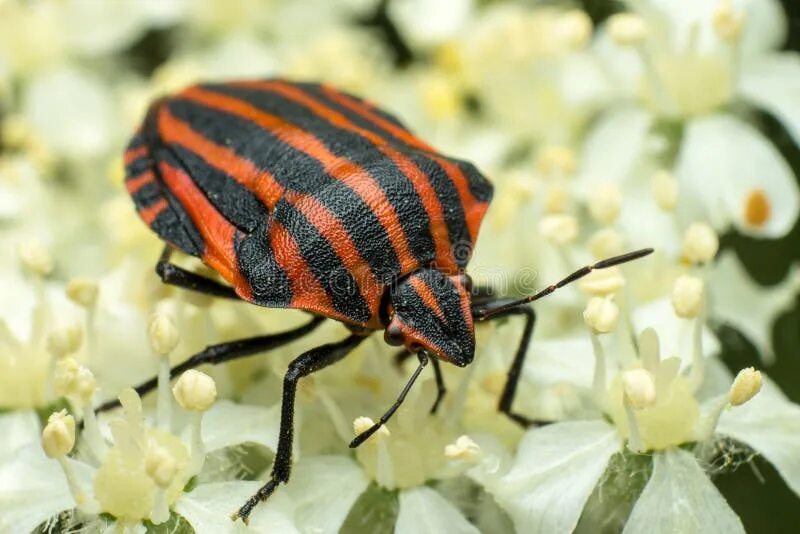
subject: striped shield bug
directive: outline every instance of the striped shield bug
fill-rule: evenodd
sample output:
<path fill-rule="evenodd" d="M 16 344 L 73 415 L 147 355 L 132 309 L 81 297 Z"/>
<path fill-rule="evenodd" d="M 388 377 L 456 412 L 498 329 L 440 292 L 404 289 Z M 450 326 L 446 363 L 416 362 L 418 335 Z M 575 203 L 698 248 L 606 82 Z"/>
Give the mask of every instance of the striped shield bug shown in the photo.
<path fill-rule="evenodd" d="M 282 346 L 315 330 L 326 318 L 342 322 L 352 333 L 344 339 L 308 350 L 292 361 L 284 377 L 279 440 L 270 480 L 233 515 L 246 521 L 254 507 L 290 478 L 295 394 L 299 379 L 341 360 L 371 334 L 382 329 L 386 343 L 403 347 L 402 357 L 416 354 L 419 364 L 395 402 L 373 427 L 358 435 L 349 446 L 358 447 L 392 416 L 423 369 L 431 362 L 439 391 L 433 412 L 446 392 L 438 361 L 467 366 L 475 353 L 474 322 L 522 314 L 525 327 L 497 408 L 523 426 L 534 422 L 511 410 L 536 316 L 529 303 L 593 271 L 646 256 L 650 249 L 625 254 L 583 268 L 534 295 L 516 300 L 496 297 L 488 287 L 473 287 L 465 271 L 493 190 L 487 179 L 470 163 L 441 154 L 407 130 L 395 117 L 365 101 L 325 85 L 272 80 L 196 85 L 154 103 L 125 151 L 126 185 L 141 218 L 167 244 L 155 270 L 165 283 L 223 298 L 237 299 L 267 307 L 300 309 L 312 315 L 310 321 L 293 330 L 210 346 L 172 369 L 172 377 L 201 364 L 216 364 Z M 227 285 L 191 272 L 169 262 L 174 249 L 198 257 L 227 281 Z M 141 395 L 155 388 L 155 378 L 135 388 Z M 114 400 L 99 407 L 99 412 L 119 406 Z"/>

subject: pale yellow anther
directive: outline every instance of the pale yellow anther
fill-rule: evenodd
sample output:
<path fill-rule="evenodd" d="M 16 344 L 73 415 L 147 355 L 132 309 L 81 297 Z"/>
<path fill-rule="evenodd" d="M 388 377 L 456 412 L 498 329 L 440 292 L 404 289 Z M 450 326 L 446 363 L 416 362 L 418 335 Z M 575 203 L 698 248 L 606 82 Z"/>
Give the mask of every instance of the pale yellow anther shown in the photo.
<path fill-rule="evenodd" d="M 178 467 L 176 460 L 167 448 L 161 446 L 154 442 L 150 442 L 145 457 L 145 470 L 148 476 L 161 488 L 166 488 L 172 484 Z"/>
<path fill-rule="evenodd" d="M 368 430 L 374 425 L 374 421 L 370 418 L 365 416 L 359 416 L 353 422 L 353 428 L 355 435 L 359 435 Z M 377 438 L 384 438 L 390 436 L 390 432 L 386 426 L 382 425 L 367 441 L 367 443 Z"/>
<path fill-rule="evenodd" d="M 555 214 L 564 213 L 569 208 L 571 200 L 571 194 L 569 189 L 565 184 L 559 183 L 553 183 L 548 187 L 547 187 L 544 195 L 543 206 L 545 212 L 549 214 Z"/>
<path fill-rule="evenodd" d="M 586 324 L 597 334 L 610 332 L 617 326 L 619 315 L 619 309 L 612 297 L 594 297 L 589 300 L 583 313 L 583 317 Z"/>
<path fill-rule="evenodd" d="M 691 263 L 706 263 L 712 260 L 718 251 L 719 246 L 719 242 L 717 234 L 708 224 L 701 222 L 695 222 L 688 227 L 684 235 L 683 244 L 683 257 Z"/>
<path fill-rule="evenodd" d="M 589 211 L 594 220 L 602 224 L 611 224 L 618 218 L 622 205 L 623 200 L 622 193 L 618 185 L 613 183 L 601 183 L 592 188 L 588 198 L 588 205 Z"/>
<path fill-rule="evenodd" d="M 570 49 L 577 50 L 584 48 L 591 37 L 593 28 L 591 19 L 585 11 L 578 9 L 574 9 L 566 12 L 561 15 L 557 23 L 556 30 L 563 43 Z"/>
<path fill-rule="evenodd" d="M 579 287 L 583 292 L 593 296 L 604 296 L 614 294 L 625 285 L 625 280 L 619 267 L 612 267 L 593 271 L 579 281 Z"/>
<path fill-rule="evenodd" d="M 216 399 L 217 393 L 215 381 L 209 375 L 193 369 L 185 372 L 179 377 L 172 389 L 174 397 L 182 408 L 189 411 L 203 412 L 207 410 L 212 406 Z"/>
<path fill-rule="evenodd" d="M 536 158 L 536 168 L 543 176 L 570 175 L 575 172 L 576 166 L 576 158 L 574 152 L 568 147 L 560 145 L 546 145 L 538 150 Z"/>
<path fill-rule="evenodd" d="M 72 415 L 69 415 L 65 409 L 60 411 L 52 413 L 48 418 L 48 422 L 42 433 L 42 446 L 45 453 L 49 458 L 60 458 L 65 456 L 73 449 L 75 442 L 75 421 Z"/>
<path fill-rule="evenodd" d="M 691 319 L 697 317 L 702 310 L 704 298 L 704 284 L 702 279 L 688 275 L 681 275 L 675 282 L 673 286 L 671 297 L 673 309 L 678 317 L 686 319 Z"/>
<path fill-rule="evenodd" d="M 720 39 L 725 42 L 732 43 L 738 41 L 741 35 L 745 21 L 745 16 L 743 12 L 735 10 L 730 0 L 721 0 L 716 6 L 713 14 L 712 23 L 715 32 Z"/>
<path fill-rule="evenodd" d="M 76 352 L 81 346 L 83 339 L 83 328 L 81 324 L 77 323 L 73 323 L 61 327 L 48 334 L 47 343 L 48 350 L 56 357 L 62 357 Z"/>
<path fill-rule="evenodd" d="M 52 258 L 46 248 L 37 239 L 30 239 L 20 244 L 18 248 L 18 254 L 23 266 L 34 274 L 40 276 L 45 276 L 51 272 L 53 268 Z"/>
<path fill-rule="evenodd" d="M 96 281 L 88 278 L 74 278 L 67 283 L 66 293 L 68 298 L 77 304 L 85 308 L 90 308 L 95 304 L 98 294 L 98 285 Z"/>
<path fill-rule="evenodd" d="M 621 234 L 612 228 L 604 228 L 597 231 L 590 237 L 588 245 L 589 250 L 594 258 L 601 259 L 611 257 L 619 254 L 623 252 L 625 241 Z"/>
<path fill-rule="evenodd" d="M 149 334 L 151 346 L 156 353 L 161 356 L 165 356 L 172 352 L 177 345 L 180 339 L 178 331 L 172 319 L 167 315 L 163 313 L 156 313 L 151 318 L 149 326 Z"/>
<path fill-rule="evenodd" d="M 635 46 L 641 44 L 647 36 L 648 32 L 647 24 L 641 16 L 631 13 L 621 13 L 610 16 L 608 20 L 608 32 L 615 43 L 621 46 Z"/>
<path fill-rule="evenodd" d="M 480 458 L 482 452 L 480 447 L 467 435 L 459 436 L 454 443 L 446 445 L 444 451 L 445 457 L 451 460 L 457 460 L 469 462 L 472 462 Z"/>
<path fill-rule="evenodd" d="M 656 389 L 654 377 L 652 373 L 644 369 L 634 369 L 622 373 L 621 379 L 624 393 L 628 403 L 633 409 L 640 410 L 654 405 L 656 401 Z"/>
<path fill-rule="evenodd" d="M 652 177 L 651 184 L 654 197 L 658 206 L 665 211 L 672 211 L 675 207 L 677 203 L 679 191 L 678 181 L 672 172 L 662 169 L 655 172 Z"/>
<path fill-rule="evenodd" d="M 96 389 L 96 381 L 92 372 L 87 368 L 83 366 L 73 358 L 66 357 L 61 359 L 56 363 L 53 386 L 56 395 L 72 398 L 78 401 L 83 405 L 88 405 L 91 401 Z"/>
<path fill-rule="evenodd" d="M 579 232 L 579 227 L 577 219 L 574 216 L 566 214 L 552 214 L 544 217 L 538 222 L 539 233 L 546 239 L 554 245 L 563 246 L 567 245 L 573 242 L 577 239 Z"/>
<path fill-rule="evenodd" d="M 761 390 L 762 384 L 762 377 L 760 371 L 756 370 L 752 367 L 740 370 L 737 375 L 729 391 L 730 400 L 730 404 L 734 406 L 742 405 L 750 400 Z"/>

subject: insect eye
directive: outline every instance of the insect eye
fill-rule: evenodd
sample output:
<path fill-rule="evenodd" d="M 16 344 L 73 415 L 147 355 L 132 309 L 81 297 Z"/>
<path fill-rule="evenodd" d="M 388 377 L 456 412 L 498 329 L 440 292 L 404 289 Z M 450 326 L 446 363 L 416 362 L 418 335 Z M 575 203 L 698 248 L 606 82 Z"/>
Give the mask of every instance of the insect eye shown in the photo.
<path fill-rule="evenodd" d="M 392 346 L 400 346 L 404 344 L 404 337 L 400 329 L 395 327 L 390 326 L 386 328 L 384 334 L 384 338 L 386 343 Z"/>

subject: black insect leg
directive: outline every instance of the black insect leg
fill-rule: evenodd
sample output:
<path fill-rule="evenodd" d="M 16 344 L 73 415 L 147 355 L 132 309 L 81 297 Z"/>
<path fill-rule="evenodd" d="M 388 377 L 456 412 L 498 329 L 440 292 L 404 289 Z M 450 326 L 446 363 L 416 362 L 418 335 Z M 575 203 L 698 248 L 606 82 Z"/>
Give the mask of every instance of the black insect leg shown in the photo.
<path fill-rule="evenodd" d="M 290 476 L 292 464 L 292 455 L 294 407 L 297 384 L 300 378 L 307 376 L 336 362 L 343 358 L 365 339 L 364 335 L 354 334 L 340 342 L 323 345 L 305 352 L 291 362 L 284 378 L 282 397 L 280 429 L 277 449 L 270 480 L 253 495 L 231 518 L 235 520 L 240 518 L 246 523 L 250 514 L 256 505 L 265 500 L 273 493 L 278 484 L 287 482 Z"/>
<path fill-rule="evenodd" d="M 374 423 L 371 427 L 358 435 L 353 439 L 349 445 L 350 448 L 355 448 L 359 446 L 378 430 L 382 426 L 388 421 L 404 401 L 407 394 L 424 368 L 427 364 L 429 360 L 428 356 L 423 352 L 418 352 L 417 356 L 419 360 L 419 365 L 409 379 L 394 403 L 381 417 L 378 422 Z"/>
<path fill-rule="evenodd" d="M 265 335 L 237 340 L 209 346 L 202 351 L 190 357 L 170 370 L 170 378 L 174 378 L 187 370 L 206 364 L 214 365 L 277 348 L 287 344 L 311 332 L 321 324 L 324 318 L 314 317 L 308 322 L 292 330 L 275 334 Z M 146 394 L 157 387 L 157 376 L 134 388 L 140 396 Z M 113 399 L 96 408 L 96 414 L 119 407 L 120 403 L 118 399 Z"/>
<path fill-rule="evenodd" d="M 537 421 L 511 411 L 527 353 L 527 349 L 531 339 L 535 323 L 535 313 L 533 309 L 527 306 L 506 309 L 497 315 L 492 315 L 486 318 L 476 317 L 477 320 L 493 320 L 512 315 L 525 315 L 525 322 L 520 342 L 511 365 L 508 370 L 506 382 L 498 403 L 498 410 L 517 423 L 525 427 L 535 424 L 541 424 L 545 422 Z M 490 310 L 495 306 L 504 306 L 507 301 L 498 299 L 495 303 L 481 303 L 481 310 Z"/>
<path fill-rule="evenodd" d="M 156 265 L 155 270 L 164 283 L 205 294 L 218 297 L 240 300 L 240 298 L 233 289 L 207 277 L 188 271 L 169 262 L 169 260 L 174 250 L 171 245 L 166 245 Z"/>
<path fill-rule="evenodd" d="M 433 405 L 430 411 L 431 414 L 435 414 L 437 411 L 443 399 L 447 392 L 439 362 L 436 357 L 432 357 L 431 361 L 434 371 L 437 389 L 437 395 Z"/>

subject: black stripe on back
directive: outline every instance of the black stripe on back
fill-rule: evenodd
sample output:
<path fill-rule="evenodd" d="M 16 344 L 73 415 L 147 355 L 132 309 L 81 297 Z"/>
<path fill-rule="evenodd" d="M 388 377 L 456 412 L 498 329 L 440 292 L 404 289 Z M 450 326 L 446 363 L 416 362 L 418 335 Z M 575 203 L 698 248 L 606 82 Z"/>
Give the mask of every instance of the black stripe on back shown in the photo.
<path fill-rule="evenodd" d="M 323 289 L 330 297 L 335 310 L 357 322 L 366 323 L 371 317 L 370 311 L 360 292 L 357 282 L 336 253 L 333 246 L 305 216 L 283 198 L 275 207 L 272 218 L 284 226 L 288 233 L 294 237 L 301 254 Z"/>
<path fill-rule="evenodd" d="M 248 282 L 251 289 L 253 302 L 259 305 L 270 307 L 288 307 L 292 300 L 292 292 L 289 277 L 276 261 L 273 251 L 269 242 L 268 229 L 268 221 L 264 220 L 251 233 L 247 234 L 236 232 L 234 238 L 234 247 L 238 261 L 239 271 Z"/>
<path fill-rule="evenodd" d="M 174 116 L 190 124 L 195 130 L 214 142 L 228 147 L 242 157 L 270 173 L 283 187 L 314 197 L 333 213 L 347 229 L 356 229 L 351 234 L 361 254 L 369 263 L 374 275 L 384 283 L 388 283 L 400 270 L 399 262 L 386 232 L 377 217 L 357 194 L 343 183 L 329 176 L 318 161 L 281 142 L 272 134 L 248 120 L 189 101 L 174 101 L 170 107 Z"/>
<path fill-rule="evenodd" d="M 412 183 L 395 164 L 378 150 L 372 142 L 355 133 L 337 128 L 305 107 L 271 92 L 228 85 L 207 85 L 205 89 L 237 98 L 246 102 L 267 113 L 280 117 L 284 120 L 299 127 L 318 138 L 331 152 L 360 166 L 376 181 L 396 211 L 404 233 L 412 253 L 419 264 L 424 264 L 435 258 L 435 246 L 431 235 L 428 217 L 421 200 Z M 347 227 L 359 249 L 361 245 L 357 237 L 358 233 L 357 228 Z"/>
<path fill-rule="evenodd" d="M 169 148 L 181 163 L 188 175 L 225 219 L 244 232 L 252 232 L 259 223 L 267 218 L 267 209 L 252 193 L 230 176 L 210 165 L 200 156 L 178 144 L 170 144 Z"/>

